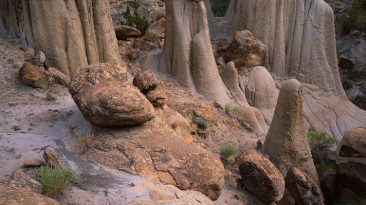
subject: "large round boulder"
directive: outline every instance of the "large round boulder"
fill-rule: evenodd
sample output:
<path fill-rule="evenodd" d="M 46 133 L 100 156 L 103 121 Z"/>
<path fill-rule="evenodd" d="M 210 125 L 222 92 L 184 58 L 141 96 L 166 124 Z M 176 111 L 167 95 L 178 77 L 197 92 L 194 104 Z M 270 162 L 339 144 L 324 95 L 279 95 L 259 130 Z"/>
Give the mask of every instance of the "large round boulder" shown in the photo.
<path fill-rule="evenodd" d="M 342 139 L 342 140 L 339 146 L 339 155 L 343 157 L 366 157 L 366 128 L 356 128 L 347 132 Z"/>
<path fill-rule="evenodd" d="M 270 160 L 260 153 L 254 150 L 250 150 L 243 153 L 238 157 L 239 171 L 241 176 L 240 185 L 258 197 L 262 202 L 269 203 L 276 202 L 282 199 L 285 189 L 285 181 L 279 169 L 272 164 Z"/>
<path fill-rule="evenodd" d="M 95 125 L 105 127 L 125 126 L 142 124 L 154 118 L 154 109 L 150 102 L 146 98 L 137 88 L 132 85 L 132 76 L 126 72 L 127 68 L 123 65 L 114 66 L 109 64 L 96 64 L 79 69 L 74 73 L 70 83 L 70 92 L 74 100 L 83 114 L 85 118 Z"/>
<path fill-rule="evenodd" d="M 261 41 L 254 38 L 253 34 L 250 31 L 245 30 L 241 31 L 237 31 L 234 35 L 233 41 L 231 43 L 227 48 L 217 51 L 223 55 L 225 62 L 233 61 L 237 67 L 246 67 L 263 66 L 267 66 L 267 49 L 265 45 Z"/>
<path fill-rule="evenodd" d="M 21 80 L 21 81 L 30 86 L 36 88 L 47 88 L 49 85 L 50 84 L 48 76 L 46 70 L 41 67 L 30 64 L 32 63 L 25 62 L 19 71 L 19 77 Z"/>

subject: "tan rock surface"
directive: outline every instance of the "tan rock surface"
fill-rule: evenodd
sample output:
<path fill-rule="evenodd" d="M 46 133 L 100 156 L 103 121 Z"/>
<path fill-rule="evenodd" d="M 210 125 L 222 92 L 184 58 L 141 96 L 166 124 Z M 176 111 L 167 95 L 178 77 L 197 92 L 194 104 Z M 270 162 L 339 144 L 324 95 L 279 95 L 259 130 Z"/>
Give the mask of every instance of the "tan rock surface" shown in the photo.
<path fill-rule="evenodd" d="M 289 169 L 296 167 L 310 176 L 317 182 L 318 178 L 307 139 L 307 133 L 304 127 L 304 120 L 302 108 L 302 103 L 301 84 L 296 80 L 288 80 L 282 85 L 271 126 L 266 137 L 263 147 L 263 152 L 269 156 L 271 160 L 281 171 L 284 176 L 286 176 Z"/>

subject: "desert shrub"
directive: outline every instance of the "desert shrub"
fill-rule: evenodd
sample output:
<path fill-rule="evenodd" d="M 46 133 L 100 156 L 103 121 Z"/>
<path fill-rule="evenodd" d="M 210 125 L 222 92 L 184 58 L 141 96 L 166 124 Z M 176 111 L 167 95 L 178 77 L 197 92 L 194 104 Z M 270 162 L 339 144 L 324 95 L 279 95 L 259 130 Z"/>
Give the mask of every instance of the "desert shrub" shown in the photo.
<path fill-rule="evenodd" d="M 332 147 L 336 141 L 335 140 L 333 136 L 331 136 L 324 132 L 319 132 L 311 131 L 308 133 L 309 145 L 312 151 L 317 152 L 322 151 L 325 149 Z"/>
<path fill-rule="evenodd" d="M 327 159 L 328 159 L 330 155 L 334 155 L 333 151 L 330 149 L 335 143 L 336 142 L 334 137 L 329 135 L 328 134 L 324 132 L 320 132 L 310 131 L 308 134 L 308 138 L 309 144 L 313 158 L 315 164 L 317 165 L 323 163 L 328 163 Z"/>
<path fill-rule="evenodd" d="M 237 103 L 230 102 L 228 103 L 226 103 L 225 106 L 225 112 L 230 115 L 232 115 L 237 112 L 238 112 L 239 108 L 239 105 L 235 104 Z"/>
<path fill-rule="evenodd" d="M 207 129 L 209 127 L 209 123 L 203 118 L 201 117 L 199 117 L 194 120 L 194 121 L 200 128 Z"/>
<path fill-rule="evenodd" d="M 346 34 L 350 33 L 352 30 L 356 29 L 361 31 L 366 32 L 366 0 L 354 0 L 351 7 L 345 9 L 341 14 L 336 17 L 336 24 L 341 28 L 343 33 Z"/>
<path fill-rule="evenodd" d="M 145 18 L 147 17 L 138 14 L 137 10 L 140 6 L 141 4 L 141 0 L 129 0 L 128 3 L 127 9 L 126 10 L 123 14 L 123 16 L 126 20 L 125 24 L 136 28 L 144 35 L 149 26 L 149 21 Z"/>
<path fill-rule="evenodd" d="M 73 183 L 76 179 L 75 175 L 72 171 L 63 169 L 59 167 L 54 167 L 44 166 L 37 169 L 37 175 L 38 179 L 42 185 L 44 193 L 48 195 L 53 196 L 61 194 L 63 190 Z"/>
<path fill-rule="evenodd" d="M 226 158 L 227 158 L 235 154 L 236 153 L 236 149 L 235 144 L 231 143 L 223 145 L 220 149 L 220 153 L 221 157 Z"/>

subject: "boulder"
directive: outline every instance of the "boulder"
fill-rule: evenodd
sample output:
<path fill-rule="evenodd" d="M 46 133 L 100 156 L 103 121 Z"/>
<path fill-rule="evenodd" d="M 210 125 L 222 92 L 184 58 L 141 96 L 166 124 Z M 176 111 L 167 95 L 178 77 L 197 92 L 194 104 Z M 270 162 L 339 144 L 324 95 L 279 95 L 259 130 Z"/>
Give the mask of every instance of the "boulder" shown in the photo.
<path fill-rule="evenodd" d="M 33 48 L 29 47 L 27 47 L 26 49 L 25 47 L 24 54 L 25 61 L 30 62 L 31 62 L 35 54 L 35 52 Z"/>
<path fill-rule="evenodd" d="M 89 120 L 92 124 L 103 127 L 111 127 L 132 125 L 136 125 L 144 123 L 154 118 L 154 109 L 152 105 L 140 91 L 132 85 L 132 77 L 126 72 L 127 68 L 123 64 L 115 66 L 108 64 L 97 64 L 79 69 L 75 74 L 71 80 L 69 88 L 71 95 L 86 119 Z"/>
<path fill-rule="evenodd" d="M 46 55 L 41 51 L 37 51 L 33 57 L 32 59 L 32 63 L 37 66 L 42 67 L 43 67 L 46 60 Z"/>
<path fill-rule="evenodd" d="M 334 203 L 336 198 L 337 198 L 337 191 L 338 187 L 337 180 L 337 172 L 334 170 L 330 169 L 320 174 L 319 177 L 321 189 L 323 194 L 324 198 L 326 204 L 332 204 Z"/>
<path fill-rule="evenodd" d="M 294 198 L 296 202 L 296 204 L 303 205 L 324 205 L 324 201 L 322 193 L 320 188 L 319 188 L 317 183 L 310 177 L 306 174 L 300 170 L 296 168 L 293 168 L 288 171 L 286 178 L 286 186 L 289 191 Z"/>
<path fill-rule="evenodd" d="M 316 181 L 318 181 L 318 176 L 314 164 L 307 137 L 307 132 L 304 126 L 303 108 L 302 101 L 301 84 L 296 80 L 287 80 L 281 87 L 272 123 L 265 140 L 263 147 L 263 152 L 269 156 L 271 160 L 281 171 L 284 177 L 289 169 L 296 167 L 305 172 Z"/>
<path fill-rule="evenodd" d="M 55 82 L 61 85 L 63 85 L 67 87 L 68 86 L 70 82 L 70 78 L 68 76 L 64 74 L 60 71 L 52 67 L 48 67 L 50 68 L 47 68 L 47 70 L 52 77 L 54 78 Z"/>
<path fill-rule="evenodd" d="M 142 93 L 146 93 L 156 88 L 156 87 L 159 83 L 157 78 L 155 74 L 150 70 L 145 70 L 138 72 L 135 76 L 133 83 Z"/>
<path fill-rule="evenodd" d="M 347 132 L 344 136 L 340 144 L 339 145 L 338 151 L 338 155 L 342 157 L 366 157 L 366 128 L 356 128 Z"/>
<path fill-rule="evenodd" d="M 162 86 L 158 85 L 160 86 L 155 87 L 157 88 L 151 91 L 146 94 L 147 99 L 152 103 L 154 107 L 162 107 L 166 104 L 167 98 L 167 97 L 162 87 Z"/>
<path fill-rule="evenodd" d="M 46 88 L 49 86 L 50 82 L 49 83 L 49 78 L 45 69 L 42 68 L 31 64 L 27 62 L 25 62 L 19 71 L 19 76 L 22 81 L 23 82 L 28 85 L 35 88 Z"/>
<path fill-rule="evenodd" d="M 65 167 L 65 163 L 62 157 L 55 149 L 56 148 L 51 147 L 47 147 L 44 151 L 44 152 L 43 156 L 49 166 L 55 167 L 59 167 L 63 168 Z"/>
<path fill-rule="evenodd" d="M 23 205 L 36 205 L 40 204 L 55 205 L 59 205 L 59 203 L 53 199 L 31 191 L 27 189 L 11 187 L 7 185 L 0 184 L 0 204 Z"/>
<path fill-rule="evenodd" d="M 254 150 L 243 152 L 237 159 L 239 167 L 239 172 L 241 177 L 240 181 L 240 185 L 242 186 L 255 195 L 263 202 L 268 203 L 276 202 L 282 199 L 285 189 L 285 183 L 284 178 L 279 170 L 274 166 L 270 160 L 260 153 Z"/>
<path fill-rule="evenodd" d="M 364 158 L 351 158 L 337 157 L 336 161 L 337 165 L 338 177 L 339 181 L 338 182 L 343 185 L 342 186 L 350 189 L 359 195 L 362 196 L 366 193 L 366 159 Z"/>
<path fill-rule="evenodd" d="M 117 25 L 119 26 L 114 26 L 115 31 L 117 39 L 118 40 L 127 40 L 127 38 L 137 38 L 141 36 L 141 32 L 137 29 L 133 27 L 125 25 Z"/>
<path fill-rule="evenodd" d="M 267 66 L 268 62 L 267 61 L 267 49 L 265 45 L 261 41 L 254 38 L 253 34 L 250 31 L 244 30 L 235 32 L 234 37 L 230 45 L 226 48 L 218 51 L 218 53 L 222 54 L 224 58 L 225 62 L 233 61 L 237 67 L 246 67 L 263 66 Z"/>

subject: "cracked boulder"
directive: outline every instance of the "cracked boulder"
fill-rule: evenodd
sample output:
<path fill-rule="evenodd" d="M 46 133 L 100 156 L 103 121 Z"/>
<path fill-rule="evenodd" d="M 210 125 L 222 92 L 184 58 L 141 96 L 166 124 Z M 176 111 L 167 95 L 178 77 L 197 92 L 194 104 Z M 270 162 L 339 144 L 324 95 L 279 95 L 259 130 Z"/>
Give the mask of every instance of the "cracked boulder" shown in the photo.
<path fill-rule="evenodd" d="M 268 64 L 267 55 L 267 49 L 265 45 L 260 41 L 254 38 L 253 34 L 250 31 L 244 30 L 235 32 L 234 37 L 230 45 L 226 48 L 218 51 L 219 53 L 223 55 L 225 62 L 233 61 L 237 67 L 244 67 L 265 66 Z"/>
<path fill-rule="evenodd" d="M 125 66 L 121 64 L 116 66 L 108 64 L 97 64 L 78 69 L 75 73 L 72 78 L 69 86 L 69 90 L 75 102 L 78 106 L 84 117 L 93 124 L 97 126 L 104 127 L 129 126 L 142 124 L 154 118 L 154 109 L 150 102 L 146 98 L 137 88 L 132 85 L 132 76 L 129 75 Z"/>
<path fill-rule="evenodd" d="M 285 187 L 285 182 L 284 178 L 281 173 L 276 166 L 272 164 L 270 160 L 260 153 L 254 150 L 250 150 L 241 154 L 237 159 L 239 166 L 239 172 L 241 176 L 240 183 L 241 186 L 251 192 L 259 198 L 262 202 L 269 203 L 280 201 L 284 195 Z"/>
<path fill-rule="evenodd" d="M 213 200 L 218 199 L 224 186 L 224 167 L 218 156 L 217 156 L 194 143 L 185 141 L 185 135 L 189 133 L 189 126 L 186 122 L 182 121 L 183 117 L 175 111 L 167 108 L 168 109 L 156 110 L 156 117 L 142 126 L 132 127 L 120 130 L 109 130 L 97 129 L 94 135 L 96 140 L 93 141 L 91 147 L 86 154 L 89 159 L 113 168 L 125 171 L 142 176 L 158 180 L 166 184 L 173 185 L 183 190 L 189 189 L 201 192 Z"/>

